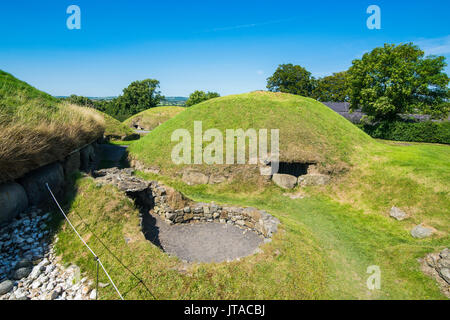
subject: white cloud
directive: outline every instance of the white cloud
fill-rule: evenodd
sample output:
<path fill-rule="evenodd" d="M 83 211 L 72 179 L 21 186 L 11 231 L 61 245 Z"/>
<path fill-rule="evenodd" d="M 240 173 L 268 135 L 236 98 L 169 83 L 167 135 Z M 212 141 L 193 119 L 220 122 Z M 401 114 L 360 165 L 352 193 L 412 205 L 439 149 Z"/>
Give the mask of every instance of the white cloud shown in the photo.
<path fill-rule="evenodd" d="M 257 70 L 257 74 L 259 75 L 263 75 L 264 73 L 264 71 L 262 70 Z"/>
<path fill-rule="evenodd" d="M 255 23 L 239 25 L 223 27 L 216 28 L 204 31 L 205 32 L 212 32 L 225 31 L 241 29 L 248 28 L 252 28 L 262 26 L 287 22 L 294 20 L 295 19 L 292 18 L 288 19 L 283 19 L 259 23 Z"/>
<path fill-rule="evenodd" d="M 427 39 L 420 39 L 414 42 L 416 44 L 423 50 L 424 50 L 427 55 L 446 55 L 450 54 L 450 35 L 443 37 L 439 38 Z"/>

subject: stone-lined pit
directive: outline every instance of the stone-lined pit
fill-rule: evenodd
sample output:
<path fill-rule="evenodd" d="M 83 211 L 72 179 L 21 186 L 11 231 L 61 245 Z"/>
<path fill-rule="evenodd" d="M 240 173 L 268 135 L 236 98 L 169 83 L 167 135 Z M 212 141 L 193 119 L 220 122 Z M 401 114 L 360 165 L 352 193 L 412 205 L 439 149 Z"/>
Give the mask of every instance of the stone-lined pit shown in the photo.
<path fill-rule="evenodd" d="M 147 239 L 167 253 L 177 256 L 181 259 L 190 262 L 219 262 L 232 260 L 255 253 L 262 242 L 267 242 L 277 230 L 280 221 L 261 209 L 229 206 L 221 206 L 214 203 L 197 203 L 187 198 L 172 188 L 162 185 L 155 181 L 146 181 L 132 175 L 133 170 L 129 168 L 121 170 L 117 168 L 94 171 L 95 180 L 102 184 L 113 184 L 135 201 L 136 205 L 140 208 L 142 231 Z"/>

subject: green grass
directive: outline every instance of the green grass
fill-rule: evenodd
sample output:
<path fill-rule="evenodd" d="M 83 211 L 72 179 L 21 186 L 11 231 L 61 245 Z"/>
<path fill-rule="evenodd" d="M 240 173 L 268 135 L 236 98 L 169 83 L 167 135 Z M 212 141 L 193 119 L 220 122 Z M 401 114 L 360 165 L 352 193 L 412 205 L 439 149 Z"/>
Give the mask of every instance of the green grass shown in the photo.
<path fill-rule="evenodd" d="M 149 242 L 145 240 L 138 226 L 138 212 L 127 198 L 112 187 L 97 187 L 90 178 L 78 179 L 77 194 L 70 206 L 69 216 L 83 237 L 99 256 L 122 292 L 130 291 L 125 297 L 129 299 L 149 299 L 153 298 L 140 286 L 133 290 L 137 282 L 122 266 L 109 255 L 93 234 L 100 236 L 107 245 L 122 261 L 144 280 L 158 299 L 244 299 L 263 298 L 318 299 L 326 296 L 326 269 L 323 258 L 316 253 L 319 249 L 312 234 L 305 228 L 294 221 L 287 223 L 281 232 L 276 235 L 274 242 L 263 246 L 263 253 L 230 263 L 192 265 L 187 268 L 175 258 L 170 258 Z M 63 261 L 77 264 L 92 278 L 95 273 L 95 265 L 93 259 L 66 224 L 62 224 L 58 232 L 59 240 L 56 247 L 58 253 L 63 253 Z M 105 299 L 117 299 L 112 288 L 100 289 L 100 298 Z M 88 229 L 75 212 L 79 213 L 91 229 Z M 108 281 L 103 275 L 101 282 Z"/>
<path fill-rule="evenodd" d="M 131 127 L 136 124 L 145 130 L 152 130 L 166 121 L 172 118 L 187 108 L 176 106 L 162 106 L 148 109 L 133 116 L 123 122 L 126 126 Z"/>
<path fill-rule="evenodd" d="M 188 186 L 168 178 L 162 179 L 197 201 L 215 201 L 219 203 L 253 206 L 266 210 L 281 220 L 282 225 L 273 242 L 262 247 L 263 253 L 230 263 L 210 264 L 196 264 L 187 267 L 175 258 L 170 258 L 142 237 L 138 225 L 138 212 L 127 198 L 112 187 L 97 187 L 90 178 L 78 179 L 78 192 L 70 208 L 70 216 L 86 241 L 101 257 L 122 292 L 130 291 L 126 299 L 149 299 L 153 298 L 140 287 L 132 289 L 137 283 L 103 248 L 74 212 L 79 214 L 113 251 L 117 255 L 141 277 L 159 299 L 444 299 L 435 282 L 420 272 L 417 259 L 428 253 L 442 249 L 448 242 L 448 237 L 435 237 L 424 240 L 413 239 L 403 224 L 381 215 L 357 210 L 348 205 L 339 204 L 328 196 L 310 194 L 309 198 L 293 200 L 282 195 L 283 191 L 273 187 L 258 195 L 253 194 L 217 193 L 212 186 Z M 59 232 L 58 252 L 63 253 L 64 261 L 75 263 L 93 279 L 95 272 L 95 266 L 88 253 L 67 225 L 63 225 Z M 382 286 L 380 291 L 371 291 L 366 288 L 367 266 L 379 265 L 382 273 Z M 100 291 L 102 299 L 116 299 L 114 292 L 110 288 Z M 154 177 L 140 172 L 140 176 L 150 178 Z"/>
<path fill-rule="evenodd" d="M 27 172 L 52 162 L 63 159 L 65 155 L 77 148 L 102 136 L 104 129 L 104 120 L 91 109 L 61 103 L 56 99 L 16 78 L 9 74 L 0 70 L 0 183 L 20 177 Z"/>
<path fill-rule="evenodd" d="M 320 191 L 332 194 L 333 198 L 343 203 L 349 204 L 356 208 L 362 209 L 367 212 L 388 216 L 389 210 L 393 205 L 399 207 L 411 215 L 410 219 L 400 223 L 409 229 L 422 222 L 435 228 L 444 236 L 448 236 L 449 230 L 450 186 L 450 147 L 446 145 L 412 143 L 406 144 L 380 141 L 369 150 L 365 150 L 355 155 L 353 160 L 356 165 L 348 174 L 331 186 Z"/>
<path fill-rule="evenodd" d="M 115 138 L 124 139 L 128 136 L 134 134 L 134 131 L 129 127 L 107 114 L 97 110 L 94 110 L 97 112 L 104 118 L 105 122 L 105 130 L 104 135 L 107 137 L 111 137 Z"/>

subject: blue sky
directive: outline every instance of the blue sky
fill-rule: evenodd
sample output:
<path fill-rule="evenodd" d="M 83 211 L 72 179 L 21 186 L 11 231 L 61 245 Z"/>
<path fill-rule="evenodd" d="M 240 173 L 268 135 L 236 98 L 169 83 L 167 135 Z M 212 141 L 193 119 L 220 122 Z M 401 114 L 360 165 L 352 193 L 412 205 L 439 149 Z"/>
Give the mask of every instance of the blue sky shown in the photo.
<path fill-rule="evenodd" d="M 282 63 L 300 64 L 318 77 L 348 69 L 352 60 L 375 47 L 388 43 L 415 42 L 427 53 L 445 55 L 450 63 L 450 26 L 448 19 L 450 4 L 448 0 L 331 1 L 261 1 L 228 0 L 190 1 L 86 0 L 28 1 L 0 1 L 0 68 L 37 87 L 54 95 L 117 96 L 131 81 L 152 78 L 160 80 L 162 93 L 167 96 L 186 96 L 196 89 L 216 91 L 223 95 L 246 92 L 265 88 L 267 78 Z M 374 4 L 381 8 L 382 30 L 370 30 L 366 27 L 367 7 Z M 70 30 L 66 28 L 67 7 L 74 4 L 81 8 L 81 30 Z"/>

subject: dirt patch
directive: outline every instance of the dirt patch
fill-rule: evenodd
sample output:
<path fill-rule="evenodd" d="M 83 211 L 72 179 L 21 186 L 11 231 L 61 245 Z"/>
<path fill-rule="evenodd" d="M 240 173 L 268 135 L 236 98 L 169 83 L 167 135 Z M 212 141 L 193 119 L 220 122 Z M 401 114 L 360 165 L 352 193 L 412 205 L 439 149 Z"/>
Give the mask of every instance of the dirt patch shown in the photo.
<path fill-rule="evenodd" d="M 182 260 L 188 262 L 221 262 L 230 261 L 250 255 L 256 252 L 260 244 L 263 243 L 263 238 L 253 232 L 241 229 L 234 225 L 217 223 L 201 223 L 179 224 L 170 226 L 162 220 L 159 216 L 148 213 L 143 216 L 143 227 L 145 238 L 156 245 L 168 254 L 176 256 Z"/>

